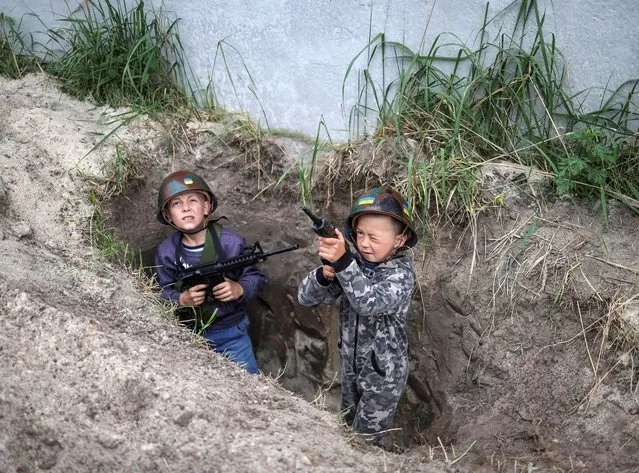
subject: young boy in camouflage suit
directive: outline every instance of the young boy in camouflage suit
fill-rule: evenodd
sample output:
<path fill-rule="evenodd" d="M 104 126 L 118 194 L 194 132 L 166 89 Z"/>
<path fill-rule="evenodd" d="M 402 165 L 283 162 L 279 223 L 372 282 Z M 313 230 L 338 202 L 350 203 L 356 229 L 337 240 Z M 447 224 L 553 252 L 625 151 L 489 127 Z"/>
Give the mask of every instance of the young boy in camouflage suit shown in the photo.
<path fill-rule="evenodd" d="M 405 330 L 407 317 L 416 281 L 412 258 L 405 250 L 416 245 L 417 239 L 410 211 L 404 199 L 392 189 L 375 188 L 357 199 L 346 221 L 345 235 L 336 229 L 336 238 L 319 238 L 319 257 L 331 263 L 313 270 L 301 283 L 298 290 L 298 298 L 301 304 L 308 306 L 326 305 L 341 295 L 340 318 L 340 334 L 342 383 L 341 406 L 344 419 L 353 429 L 378 446 L 383 446 L 385 434 L 391 427 L 400 398 L 405 389 L 409 373 L 407 339 Z M 350 251 L 346 240 L 354 243 L 356 251 Z"/>

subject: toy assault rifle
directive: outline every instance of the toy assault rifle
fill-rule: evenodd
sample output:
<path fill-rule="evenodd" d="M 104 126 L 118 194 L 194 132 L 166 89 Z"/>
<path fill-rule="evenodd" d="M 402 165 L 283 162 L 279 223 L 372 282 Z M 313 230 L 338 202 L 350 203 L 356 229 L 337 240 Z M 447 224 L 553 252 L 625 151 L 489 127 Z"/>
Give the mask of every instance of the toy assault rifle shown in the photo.
<path fill-rule="evenodd" d="M 177 289 L 182 292 L 196 285 L 203 284 L 207 284 L 207 300 L 210 293 L 210 289 L 223 282 L 226 278 L 234 280 L 238 280 L 244 268 L 265 261 L 268 257 L 286 252 L 295 250 L 299 248 L 297 244 L 276 249 L 265 253 L 260 246 L 259 242 L 255 242 L 255 244 L 247 247 L 243 253 L 235 257 L 221 261 L 194 266 L 188 268 L 180 271 L 176 285 Z"/>

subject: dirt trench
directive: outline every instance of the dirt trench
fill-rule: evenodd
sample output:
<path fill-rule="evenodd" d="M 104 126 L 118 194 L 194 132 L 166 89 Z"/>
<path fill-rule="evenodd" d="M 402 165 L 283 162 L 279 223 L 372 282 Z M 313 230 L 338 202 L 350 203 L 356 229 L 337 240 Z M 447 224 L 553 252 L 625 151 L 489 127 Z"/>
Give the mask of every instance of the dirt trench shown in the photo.
<path fill-rule="evenodd" d="M 478 217 L 473 235 L 467 224 L 434 227 L 414 252 L 420 280 L 409 325 L 411 377 L 390 438 L 401 449 L 425 453 L 468 450 L 464 458 L 474 465 L 469 471 L 510 471 L 525 467 L 551 471 L 635 471 L 639 431 L 636 356 L 632 334 L 636 327 L 634 298 L 638 288 L 636 253 L 637 215 L 613 201 L 608 224 L 597 206 L 556 198 L 549 183 L 520 168 L 499 163 L 482 171 L 483 197 L 489 203 L 499 194 L 502 202 Z M 261 370 L 313 404 L 334 411 L 339 404 L 339 363 L 336 342 L 337 308 L 309 309 L 296 303 L 297 284 L 317 263 L 310 223 L 300 209 L 295 183 L 265 190 L 284 168 L 304 156 L 304 146 L 283 140 L 265 141 L 260 145 L 261 189 L 256 178 L 256 163 L 248 161 L 243 151 L 221 144 L 213 134 L 194 132 L 193 151 L 163 161 L 170 164 L 145 169 L 142 177 L 112 207 L 110 221 L 121 238 L 149 254 L 168 232 L 153 220 L 156 192 L 161 179 L 173 169 L 189 168 L 206 177 L 221 201 L 216 214 L 228 217 L 228 224 L 246 236 L 249 243 L 259 240 L 265 250 L 296 242 L 301 249 L 269 259 L 263 266 L 271 282 L 251 311 L 252 338 Z M 330 221 L 339 224 L 350 208 L 350 192 L 337 192 L 326 210 L 321 200 L 315 203 Z"/>
<path fill-rule="evenodd" d="M 0 471 L 109 472 L 273 471 L 568 472 L 635 472 L 639 463 L 639 418 L 637 348 L 639 275 L 637 214 L 611 200 L 607 223 L 598 204 L 556 197 L 551 186 L 531 170 L 499 162 L 481 169 L 483 211 L 474 223 L 431 224 L 414 256 L 420 279 L 409 324 L 412 377 L 391 438 L 408 449 L 400 455 L 368 449 L 339 424 L 332 410 L 339 395 L 334 310 L 316 311 L 298 307 L 294 298 L 298 280 L 317 263 L 308 221 L 300 211 L 295 178 L 275 185 L 284 172 L 295 174 L 297 160 L 309 154 L 307 145 L 286 139 L 264 140 L 258 149 L 225 142 L 220 124 L 194 123 L 170 131 L 148 121 L 120 129 L 116 138 L 97 147 L 115 111 L 67 98 L 47 76 L 33 75 L 19 81 L 0 80 L 0 255 L 0 375 Z M 107 222 L 123 240 L 142 250 L 150 250 L 168 231 L 154 220 L 157 186 L 166 173 L 184 166 L 205 175 L 220 198 L 220 213 L 251 242 L 259 240 L 265 249 L 298 242 L 300 250 L 273 258 L 262 265 L 272 282 L 253 314 L 253 335 L 261 368 L 270 376 L 251 377 L 204 348 L 201 342 L 163 317 L 153 299 L 130 273 L 104 259 L 86 243 L 97 212 L 86 197 L 103 181 L 118 146 L 120 156 L 139 156 L 141 166 L 106 212 Z M 350 189 L 363 185 L 341 177 L 328 210 L 322 208 L 327 189 L 319 188 L 314 204 L 335 224 L 344 218 L 350 204 Z M 376 179 L 389 179 L 379 167 Z M 353 151 L 363 155 L 370 146 Z"/>
<path fill-rule="evenodd" d="M 147 121 L 124 127 L 104 143 L 103 137 L 113 131 L 113 116 L 122 111 L 72 99 L 59 91 L 57 82 L 41 73 L 16 81 L 0 80 L 0 258 L 0 471 L 10 473 L 45 471 L 71 473 L 127 471 L 179 473 L 202 472 L 323 472 L 418 471 L 438 473 L 444 470 L 444 463 L 414 455 L 398 455 L 368 447 L 339 423 L 336 416 L 292 394 L 269 376 L 252 376 L 206 348 L 199 337 L 177 327 L 135 272 L 114 263 L 88 243 L 100 228 L 94 193 L 104 192 L 113 158 L 127 146 L 140 145 L 150 159 L 143 169 L 159 175 L 172 160 L 157 149 L 166 149 L 167 134 Z M 152 242 L 156 225 L 145 210 L 138 210 L 125 198 L 118 204 L 133 209 L 124 227 L 148 226 L 148 236 Z M 141 184 L 146 176 L 133 173 L 133 182 Z M 139 223 L 132 218 L 144 214 Z"/>
<path fill-rule="evenodd" d="M 275 193 L 264 193 L 255 199 L 256 182 L 250 166 L 245 169 L 238 149 L 235 161 L 233 153 L 221 143 L 217 149 L 207 146 L 207 152 L 214 158 L 205 163 L 188 155 L 173 164 L 174 169 L 192 169 L 207 179 L 220 202 L 215 215 L 227 217 L 220 222 L 240 232 L 250 245 L 258 241 L 265 252 L 297 243 L 300 249 L 271 257 L 260 265 L 269 277 L 269 284 L 257 300 L 250 305 L 251 324 L 249 331 L 261 371 L 277 380 L 282 386 L 321 408 L 338 413 L 340 398 L 339 351 L 337 345 L 337 306 L 313 309 L 302 306 L 297 302 L 297 285 L 319 262 L 310 220 L 303 213 L 296 197 L 291 189 Z M 170 169 L 145 169 L 144 177 L 133 183 L 129 190 L 110 205 L 108 224 L 115 230 L 116 235 L 128 244 L 133 253 L 139 253 L 147 273 L 152 275 L 153 258 L 157 245 L 174 230 L 158 223 L 154 217 L 158 186 Z M 411 398 L 404 401 L 392 442 L 404 449 L 420 441 L 419 434 L 433 421 L 432 404 L 433 398 L 428 380 L 416 372 L 410 375 Z M 322 215 L 337 224 L 348 209 L 349 201 L 334 205 Z M 285 160 L 282 147 L 267 143 L 267 152 L 275 153 L 272 159 Z M 434 407 L 445 405 L 444 393 L 437 391 Z M 234 161 L 233 165 L 218 167 L 215 162 Z M 442 345 L 445 340 L 434 340 L 435 344 Z M 141 224 L 132 226 L 128 223 L 133 220 Z"/>

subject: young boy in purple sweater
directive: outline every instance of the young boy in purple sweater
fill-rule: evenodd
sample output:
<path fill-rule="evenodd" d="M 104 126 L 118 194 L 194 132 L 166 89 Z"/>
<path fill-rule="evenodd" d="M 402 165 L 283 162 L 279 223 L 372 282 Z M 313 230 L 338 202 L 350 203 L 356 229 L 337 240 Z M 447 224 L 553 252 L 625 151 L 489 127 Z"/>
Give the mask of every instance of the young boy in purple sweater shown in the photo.
<path fill-rule="evenodd" d="M 267 277 L 255 266 L 246 267 L 234 280 L 228 279 L 210 289 L 204 284 L 197 285 L 181 292 L 175 287 L 180 270 L 204 263 L 209 263 L 235 257 L 247 248 L 246 240 L 238 233 L 210 219 L 217 206 L 217 199 L 205 181 L 197 174 L 187 171 L 176 171 L 165 178 L 159 190 L 157 217 L 160 223 L 174 227 L 177 231 L 163 241 L 158 247 L 155 258 L 157 280 L 162 289 L 162 297 L 178 304 L 180 308 L 175 312 L 183 319 L 189 319 L 190 325 L 201 332 L 213 349 L 241 365 L 250 373 L 258 373 L 258 369 L 248 332 L 249 322 L 247 308 L 248 301 L 256 297 L 267 283 Z"/>

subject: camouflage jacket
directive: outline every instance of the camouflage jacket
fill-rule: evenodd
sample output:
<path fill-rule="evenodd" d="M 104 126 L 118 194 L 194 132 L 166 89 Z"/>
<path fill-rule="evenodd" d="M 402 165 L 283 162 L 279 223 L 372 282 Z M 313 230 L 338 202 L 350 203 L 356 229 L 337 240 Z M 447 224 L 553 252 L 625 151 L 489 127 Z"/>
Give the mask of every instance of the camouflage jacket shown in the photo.
<path fill-rule="evenodd" d="M 354 252 L 334 264 L 338 281 L 330 281 L 323 277 L 321 267 L 311 272 L 300 284 L 298 290 L 298 301 L 305 306 L 316 306 L 329 303 L 341 296 L 340 315 L 340 335 L 342 362 L 342 369 L 358 376 L 368 366 L 383 375 L 401 376 L 408 373 L 408 351 L 406 331 L 407 316 L 416 282 L 416 279 L 411 257 L 403 252 L 399 252 L 391 259 L 378 265 L 372 269 L 367 269 L 359 253 Z"/>

